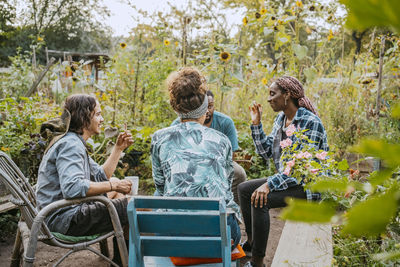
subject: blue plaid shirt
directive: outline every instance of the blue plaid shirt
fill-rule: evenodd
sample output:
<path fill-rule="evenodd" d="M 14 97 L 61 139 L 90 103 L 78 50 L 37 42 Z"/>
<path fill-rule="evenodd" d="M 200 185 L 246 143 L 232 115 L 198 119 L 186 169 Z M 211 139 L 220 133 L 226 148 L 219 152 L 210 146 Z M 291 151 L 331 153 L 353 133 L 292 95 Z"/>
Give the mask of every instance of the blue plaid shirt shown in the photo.
<path fill-rule="evenodd" d="M 276 191 L 285 190 L 290 187 L 297 185 L 297 179 L 283 174 L 283 166 L 282 162 L 279 158 L 280 154 L 280 148 L 279 144 L 281 140 L 281 133 L 283 124 L 285 119 L 285 115 L 282 111 L 274 120 L 273 128 L 270 135 L 266 136 L 262 128 L 262 124 L 256 125 L 251 125 L 252 137 L 256 148 L 256 152 L 266 159 L 273 157 L 274 162 L 279 172 L 267 178 L 268 185 L 271 191 Z M 302 107 L 298 109 L 292 122 L 296 127 L 300 127 L 301 130 L 308 129 L 304 134 L 311 140 L 318 150 L 329 151 L 326 132 L 319 117 L 308 110 Z M 307 189 L 306 192 L 307 200 L 320 200 L 320 193 L 314 193 Z M 294 136 L 290 136 L 290 140 L 295 141 Z M 278 157 L 274 157 L 274 155 L 278 155 Z"/>

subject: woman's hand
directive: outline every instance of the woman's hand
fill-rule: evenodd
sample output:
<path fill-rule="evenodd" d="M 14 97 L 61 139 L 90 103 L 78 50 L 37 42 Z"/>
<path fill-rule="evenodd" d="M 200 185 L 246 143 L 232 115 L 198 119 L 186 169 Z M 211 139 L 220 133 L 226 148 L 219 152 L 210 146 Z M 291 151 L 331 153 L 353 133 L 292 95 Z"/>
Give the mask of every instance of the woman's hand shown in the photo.
<path fill-rule="evenodd" d="M 128 147 L 133 144 L 133 140 L 132 135 L 130 132 L 131 131 L 125 131 L 127 132 L 120 133 L 117 139 L 116 144 L 116 148 L 121 151 L 122 151 Z"/>
<path fill-rule="evenodd" d="M 262 106 L 254 101 L 253 100 L 253 105 L 249 107 L 250 113 L 251 118 L 253 126 L 254 125 L 259 125 L 261 121 L 262 111 Z"/>
<path fill-rule="evenodd" d="M 112 190 L 120 193 L 127 194 L 131 191 L 132 183 L 130 180 L 111 179 L 110 179 L 110 183 L 112 184 Z"/>
<path fill-rule="evenodd" d="M 267 204 L 267 197 L 270 191 L 267 182 L 263 184 L 254 191 L 251 197 L 251 205 L 253 205 L 257 208 L 258 205 L 261 208 Z"/>

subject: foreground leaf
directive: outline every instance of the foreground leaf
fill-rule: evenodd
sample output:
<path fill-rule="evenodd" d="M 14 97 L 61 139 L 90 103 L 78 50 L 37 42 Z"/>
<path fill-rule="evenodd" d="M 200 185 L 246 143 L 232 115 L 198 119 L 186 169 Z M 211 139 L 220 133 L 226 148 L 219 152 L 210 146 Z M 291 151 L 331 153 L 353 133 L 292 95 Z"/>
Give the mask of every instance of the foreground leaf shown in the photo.
<path fill-rule="evenodd" d="M 310 187 L 311 190 L 317 192 L 336 191 L 346 192 L 348 186 L 348 182 L 344 180 L 332 179 L 322 179 L 312 184 Z"/>
<path fill-rule="evenodd" d="M 359 153 L 365 154 L 380 158 L 386 162 L 390 167 L 395 168 L 400 165 L 400 157 L 397 155 L 400 155 L 400 144 L 393 144 L 387 143 L 383 140 L 367 139 L 363 139 L 361 143 L 353 148 L 353 150 Z"/>
<path fill-rule="evenodd" d="M 396 0 L 383 0 L 379 1 L 373 0 L 340 0 L 341 3 L 345 4 L 348 10 L 348 15 L 346 24 L 352 28 L 365 29 L 375 26 L 391 26 L 395 28 L 400 33 L 400 16 L 397 15 L 400 13 L 400 1 Z"/>
<path fill-rule="evenodd" d="M 396 119 L 400 119 L 400 104 L 396 104 L 392 111 L 392 117 Z"/>
<path fill-rule="evenodd" d="M 335 215 L 335 210 L 334 206 L 330 203 L 322 202 L 318 203 L 300 199 L 289 199 L 287 207 L 283 209 L 281 216 L 284 219 L 295 221 L 299 221 L 311 223 L 325 223 L 330 222 L 331 218 Z"/>
<path fill-rule="evenodd" d="M 347 222 L 342 230 L 346 233 L 352 234 L 356 236 L 375 236 L 385 231 L 388 224 L 396 213 L 397 209 L 397 202 L 399 191 L 393 187 L 392 189 L 385 193 L 370 198 L 365 201 L 358 204 L 351 208 L 347 214 Z"/>

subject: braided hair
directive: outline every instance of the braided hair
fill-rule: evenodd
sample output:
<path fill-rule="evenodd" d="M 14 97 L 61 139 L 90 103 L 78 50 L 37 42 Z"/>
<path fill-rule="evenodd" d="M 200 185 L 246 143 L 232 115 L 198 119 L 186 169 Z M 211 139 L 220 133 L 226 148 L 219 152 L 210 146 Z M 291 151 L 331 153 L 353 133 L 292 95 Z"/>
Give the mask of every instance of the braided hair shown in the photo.
<path fill-rule="evenodd" d="M 290 97 L 291 97 L 297 107 L 303 107 L 307 109 L 316 115 L 319 116 L 317 111 L 315 107 L 309 99 L 310 98 L 306 97 L 304 93 L 304 89 L 302 85 L 296 78 L 289 76 L 283 76 L 274 81 L 275 82 L 283 93 L 289 93 Z"/>

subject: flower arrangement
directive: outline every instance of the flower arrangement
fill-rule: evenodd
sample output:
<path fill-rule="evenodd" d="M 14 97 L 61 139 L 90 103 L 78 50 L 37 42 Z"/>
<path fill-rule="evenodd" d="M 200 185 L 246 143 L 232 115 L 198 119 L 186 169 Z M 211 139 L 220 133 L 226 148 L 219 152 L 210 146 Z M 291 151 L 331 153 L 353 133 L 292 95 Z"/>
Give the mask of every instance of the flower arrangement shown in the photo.
<path fill-rule="evenodd" d="M 346 160 L 338 162 L 332 157 L 334 153 L 322 150 L 318 150 L 313 141 L 306 134 L 307 130 L 296 129 L 296 128 L 292 123 L 285 132 L 288 137 L 280 142 L 280 146 L 282 150 L 281 160 L 283 164 L 283 174 L 296 178 L 299 183 L 302 182 L 309 187 L 308 183 L 312 181 L 317 181 L 328 176 L 331 178 L 340 178 L 344 175 L 339 171 L 344 171 L 348 169 L 348 165 Z"/>

